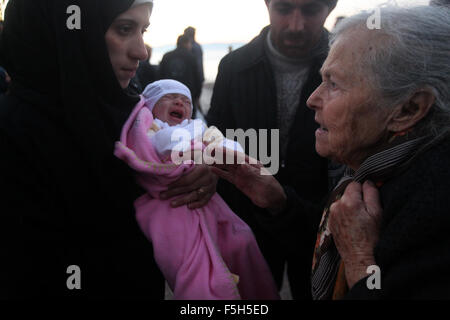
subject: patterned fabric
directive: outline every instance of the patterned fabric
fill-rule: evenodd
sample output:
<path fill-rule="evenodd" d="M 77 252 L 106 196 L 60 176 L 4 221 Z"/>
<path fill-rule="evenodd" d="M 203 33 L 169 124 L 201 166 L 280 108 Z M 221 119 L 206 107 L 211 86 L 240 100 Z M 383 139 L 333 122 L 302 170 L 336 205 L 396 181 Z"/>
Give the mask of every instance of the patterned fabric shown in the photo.
<path fill-rule="evenodd" d="M 344 176 L 333 191 L 325 208 L 319 228 L 316 242 L 314 252 L 312 268 L 312 294 L 314 300 L 337 299 L 341 299 L 348 290 L 345 275 L 345 269 L 330 232 L 328 222 L 330 205 L 341 198 L 347 186 L 353 181 L 361 183 L 367 180 L 375 182 L 378 186 L 390 177 L 405 169 L 410 162 L 412 157 L 423 143 L 426 138 L 416 138 L 407 134 L 402 136 L 395 136 L 388 146 L 379 150 L 373 155 L 367 158 L 356 172 L 349 168 L 347 168 Z"/>

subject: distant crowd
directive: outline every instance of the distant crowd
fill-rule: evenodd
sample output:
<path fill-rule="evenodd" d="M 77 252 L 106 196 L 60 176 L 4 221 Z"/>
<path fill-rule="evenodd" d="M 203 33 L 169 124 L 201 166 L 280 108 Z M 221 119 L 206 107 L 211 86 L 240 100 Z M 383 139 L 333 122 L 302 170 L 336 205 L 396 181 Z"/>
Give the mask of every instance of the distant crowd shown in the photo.
<path fill-rule="evenodd" d="M 148 45 L 146 45 L 148 53 L 148 59 L 141 61 L 135 77 L 131 80 L 130 87 L 134 89 L 140 95 L 147 85 L 159 79 L 173 79 L 178 81 L 187 86 L 192 94 L 193 102 L 193 116 L 195 117 L 197 110 L 202 111 L 200 105 L 200 98 L 204 81 L 203 52 L 201 45 L 195 41 L 196 29 L 192 27 L 187 27 L 182 35 L 179 36 L 176 43 L 176 49 L 165 54 L 159 65 L 152 65 L 150 61 L 152 54 L 152 48 Z"/>

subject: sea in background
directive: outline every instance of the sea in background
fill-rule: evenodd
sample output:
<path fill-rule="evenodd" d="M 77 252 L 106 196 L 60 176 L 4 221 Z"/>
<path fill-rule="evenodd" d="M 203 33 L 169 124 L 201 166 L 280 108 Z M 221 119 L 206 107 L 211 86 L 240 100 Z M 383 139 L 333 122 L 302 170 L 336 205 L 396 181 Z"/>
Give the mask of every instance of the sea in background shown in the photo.
<path fill-rule="evenodd" d="M 230 52 L 230 50 L 235 50 L 244 45 L 246 43 L 214 43 L 212 44 L 201 44 L 203 51 L 203 61 L 205 81 L 200 99 L 200 104 L 201 112 L 195 116 L 198 118 L 203 118 L 207 113 L 210 107 L 210 103 L 214 84 L 217 74 L 219 64 L 222 58 Z M 175 45 L 165 45 L 167 46 L 155 47 L 153 48 L 151 60 L 151 64 L 158 65 L 162 59 L 164 54 L 175 49 Z"/>
<path fill-rule="evenodd" d="M 228 53 L 230 49 L 234 50 L 244 45 L 244 43 L 215 43 L 213 44 L 201 44 L 203 51 L 203 59 L 205 79 L 205 83 L 214 83 L 217 73 L 219 64 L 221 59 Z M 175 49 L 175 45 L 167 45 L 169 46 L 154 47 L 152 52 L 151 63 L 156 65 L 160 63 L 164 54 L 170 51 Z"/>

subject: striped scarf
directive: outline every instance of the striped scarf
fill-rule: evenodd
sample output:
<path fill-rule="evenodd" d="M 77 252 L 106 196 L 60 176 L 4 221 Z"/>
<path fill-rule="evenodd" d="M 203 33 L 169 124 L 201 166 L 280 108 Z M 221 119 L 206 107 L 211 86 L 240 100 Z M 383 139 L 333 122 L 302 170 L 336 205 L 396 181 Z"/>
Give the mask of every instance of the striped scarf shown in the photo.
<path fill-rule="evenodd" d="M 348 184 L 354 181 L 361 183 L 367 180 L 374 181 L 378 187 L 389 178 L 402 171 L 406 168 L 415 154 L 426 138 L 413 138 L 407 134 L 402 136 L 395 136 L 388 146 L 381 149 L 371 156 L 367 158 L 356 172 L 349 168 L 347 168 L 343 177 L 335 188 L 331 194 L 324 210 L 318 233 L 317 240 L 315 245 L 312 268 L 312 295 L 314 300 L 341 299 L 346 293 L 348 289 L 345 277 L 345 270 L 339 254 L 334 242 L 328 226 L 329 211 L 331 204 L 341 198 Z"/>

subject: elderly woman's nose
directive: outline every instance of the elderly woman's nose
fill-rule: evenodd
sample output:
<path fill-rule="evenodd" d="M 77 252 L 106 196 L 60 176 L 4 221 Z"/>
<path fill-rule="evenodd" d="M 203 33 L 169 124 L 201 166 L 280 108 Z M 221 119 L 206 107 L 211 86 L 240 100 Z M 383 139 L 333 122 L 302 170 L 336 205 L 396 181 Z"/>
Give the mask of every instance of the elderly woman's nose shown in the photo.
<path fill-rule="evenodd" d="M 320 86 L 311 94 L 306 103 L 308 108 L 312 109 L 316 109 L 320 108 L 321 104 L 322 104 L 322 100 L 320 96 L 320 91 L 321 87 Z"/>

